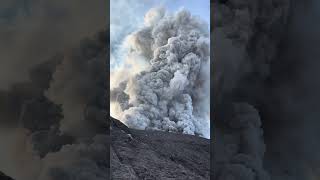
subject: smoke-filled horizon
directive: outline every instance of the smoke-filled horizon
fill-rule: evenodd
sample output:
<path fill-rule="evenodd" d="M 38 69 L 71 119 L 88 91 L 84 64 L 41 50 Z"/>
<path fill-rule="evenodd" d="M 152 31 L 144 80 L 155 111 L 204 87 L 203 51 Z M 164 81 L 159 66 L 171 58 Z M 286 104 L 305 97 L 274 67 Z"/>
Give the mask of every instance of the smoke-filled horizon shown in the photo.
<path fill-rule="evenodd" d="M 8 91 L 0 91 L 1 118 L 0 149 L 0 171 L 17 180 L 61 180 L 73 178 L 100 180 L 108 178 L 109 154 L 110 143 L 109 139 L 105 98 L 107 89 L 105 80 L 107 63 L 104 58 L 107 51 L 106 31 L 102 31 L 91 38 L 84 39 L 79 46 L 67 51 L 63 54 L 35 67 L 30 71 L 32 82 L 14 84 L 15 86 Z"/>
<path fill-rule="evenodd" d="M 50 180 L 81 179 L 100 180 L 109 178 L 109 145 L 108 126 L 106 116 L 106 89 L 107 63 L 106 56 L 108 45 L 106 26 L 107 21 L 105 15 L 106 1 L 95 0 L 91 1 L 83 0 L 57 1 L 45 0 L 2 0 L 0 4 L 0 64 L 0 171 L 16 180 Z"/>
<path fill-rule="evenodd" d="M 215 56 L 214 63 L 215 93 L 215 112 L 219 118 L 215 118 L 215 136 L 214 155 L 215 179 L 222 180 L 228 179 L 285 180 L 310 180 L 319 179 L 320 175 L 319 166 L 320 162 L 319 125 L 319 91 L 320 85 L 319 78 L 319 24 L 317 20 L 320 16 L 320 5 L 318 0 L 299 1 L 295 0 L 264 0 L 260 1 L 219 1 L 214 4 L 215 22 L 213 34 L 213 45 Z"/>
<path fill-rule="evenodd" d="M 204 20 L 197 16 L 193 16 L 188 10 L 182 9 L 174 13 L 170 13 L 163 7 L 151 8 L 145 15 L 143 25 L 125 38 L 123 45 L 128 51 L 124 51 L 125 63 L 120 67 L 113 69 L 110 77 L 111 81 L 110 108 L 111 115 L 119 119 L 131 128 L 146 130 L 147 129 L 169 131 L 202 136 L 208 138 L 210 137 L 210 119 L 209 115 L 210 107 L 210 48 L 209 31 L 208 26 Z"/>
<path fill-rule="evenodd" d="M 43 63 L 53 56 L 58 52 L 62 52 L 67 49 L 76 46 L 80 40 L 86 37 L 92 36 L 106 25 L 105 14 L 105 7 L 101 5 L 101 1 L 95 0 L 89 3 L 85 0 L 56 1 L 44 0 L 2 0 L 0 3 L 0 64 L 0 89 L 9 89 L 14 83 L 30 81 L 28 74 L 30 69 L 35 65 Z M 92 11 L 87 9 L 96 9 Z"/>

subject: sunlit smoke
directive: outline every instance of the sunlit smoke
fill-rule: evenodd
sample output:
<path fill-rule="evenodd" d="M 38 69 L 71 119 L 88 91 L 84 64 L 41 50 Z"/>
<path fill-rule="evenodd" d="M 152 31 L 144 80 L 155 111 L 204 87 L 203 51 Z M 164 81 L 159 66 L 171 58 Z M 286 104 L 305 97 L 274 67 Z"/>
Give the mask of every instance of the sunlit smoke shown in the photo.
<path fill-rule="evenodd" d="M 146 13 L 144 26 L 131 34 L 126 38 L 125 45 L 130 49 L 126 55 L 127 59 L 122 68 L 118 68 L 111 73 L 111 82 L 114 78 L 116 83 L 111 83 L 111 114 L 118 118 L 130 127 L 137 129 L 146 129 L 161 130 L 173 132 L 179 132 L 187 134 L 198 135 L 209 138 L 209 134 L 210 121 L 208 116 L 210 107 L 209 103 L 210 95 L 210 56 L 209 47 L 210 43 L 208 25 L 198 17 L 192 16 L 187 10 L 182 9 L 173 14 L 168 13 L 164 8 L 153 8 Z"/>

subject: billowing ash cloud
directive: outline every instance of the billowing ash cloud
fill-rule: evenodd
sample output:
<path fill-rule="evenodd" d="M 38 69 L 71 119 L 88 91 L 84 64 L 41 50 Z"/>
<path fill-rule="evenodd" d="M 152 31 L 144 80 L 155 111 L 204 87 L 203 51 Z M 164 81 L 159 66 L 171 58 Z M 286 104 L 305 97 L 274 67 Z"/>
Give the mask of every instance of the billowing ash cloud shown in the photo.
<path fill-rule="evenodd" d="M 229 112 L 230 116 L 225 125 L 228 129 L 228 133 L 224 132 L 221 127 L 215 129 L 216 140 L 214 145 L 215 149 L 214 161 L 217 163 L 214 166 L 214 178 L 218 180 L 232 179 L 247 180 L 269 180 L 270 176 L 263 166 L 263 162 L 265 151 L 265 146 L 263 138 L 263 132 L 261 128 L 261 121 L 258 110 L 248 103 L 233 103 Z"/>
<path fill-rule="evenodd" d="M 228 0 L 226 1 L 218 1 L 213 5 L 216 19 L 213 33 L 215 86 L 215 112 L 217 116 L 215 120 L 215 142 L 214 147 L 215 173 L 215 179 L 243 179 L 302 180 L 313 180 L 319 178 L 320 151 L 319 136 L 319 80 L 315 77 L 319 76 L 319 30 L 319 23 L 315 23 L 319 15 L 319 1 L 313 0 L 308 1 L 286 0 L 238 1 Z M 239 106 L 253 110 L 237 114 Z M 262 122 L 253 126 L 253 121 L 248 123 L 249 118 Z M 234 119 L 238 119 L 240 126 L 233 126 Z M 257 172 L 264 172 L 261 177 Z M 264 176 L 267 171 L 268 176 Z"/>
<path fill-rule="evenodd" d="M 107 1 L 94 0 L 89 2 L 85 0 L 57 1 L 45 0 L 5 0 L 0 2 L 0 58 L 0 171 L 16 180 L 92 179 L 107 179 L 109 163 L 108 126 L 106 116 L 106 85 L 107 65 L 106 54 L 108 47 L 107 32 L 97 33 L 106 27 L 107 21 L 105 17 Z M 79 41 L 87 37 L 91 37 L 98 33 L 95 37 L 83 40 L 79 47 Z M 69 50 L 74 46 L 75 50 Z"/>
<path fill-rule="evenodd" d="M 193 16 L 186 10 L 182 9 L 174 14 L 170 14 L 163 8 L 152 8 L 145 16 L 145 23 L 144 27 L 129 35 L 126 40 L 130 49 L 128 56 L 128 64 L 140 66 L 134 63 L 143 60 L 149 64 L 140 72 L 126 78 L 118 78 L 119 84 L 111 90 L 111 105 L 118 105 L 116 116 L 131 128 L 160 130 L 200 135 L 205 137 L 209 137 L 209 103 L 210 91 L 209 93 L 210 70 L 209 33 L 207 24 L 197 17 Z M 131 71 L 129 66 L 126 71 Z"/>
<path fill-rule="evenodd" d="M 106 33 L 98 33 L 94 39 L 86 39 L 81 42 L 80 48 L 75 49 L 70 53 L 68 55 L 64 56 L 61 64 L 57 66 L 56 70 L 53 74 L 49 89 L 45 93 L 48 98 L 53 102 L 57 104 L 61 104 L 64 116 L 60 123 L 60 130 L 64 133 L 76 136 L 87 136 L 88 134 L 83 133 L 96 133 L 101 126 L 106 126 L 106 118 L 107 114 L 105 105 L 107 83 L 105 79 L 107 75 L 106 69 L 107 65 L 107 61 L 105 59 L 105 55 L 107 51 L 106 44 Z"/>
<path fill-rule="evenodd" d="M 134 0 L 111 0 L 110 3 L 110 51 L 112 52 L 110 55 L 110 67 L 119 66 L 121 61 L 118 59 L 123 59 L 125 56 L 126 51 L 127 53 L 127 48 L 123 46 L 123 43 L 122 43 L 126 36 L 134 31 L 143 24 L 143 16 L 145 8 L 152 5 L 153 1 L 147 0 L 138 1 Z"/>
<path fill-rule="evenodd" d="M 107 31 L 102 31 L 91 38 L 83 40 L 80 46 L 66 51 L 43 63 L 33 67 L 30 71 L 30 82 L 14 84 L 8 91 L 4 90 L 0 91 L 1 118 L 0 123 L 0 171 L 17 180 L 57 180 L 80 179 L 102 180 L 109 178 L 109 151 L 110 147 L 109 126 L 107 119 L 106 104 L 105 100 L 107 88 L 106 80 L 107 70 L 105 55 L 107 51 Z"/>
<path fill-rule="evenodd" d="M 104 180 L 109 178 L 108 168 L 109 166 L 109 140 L 108 136 L 104 135 L 97 135 L 89 142 L 84 142 L 77 144 L 67 145 L 63 146 L 59 152 L 53 153 L 49 153 L 43 160 L 42 169 L 38 179 L 49 180 L 56 180 L 79 179 Z"/>
<path fill-rule="evenodd" d="M 107 22 L 105 17 L 106 3 L 99 0 L 94 0 L 89 3 L 85 0 L 56 1 L 44 0 L 4 0 L 0 2 L 0 47 L 1 51 L 0 56 L 0 89 L 7 89 L 15 83 L 29 81 L 28 73 L 31 68 L 36 65 L 44 62 L 51 57 L 57 52 L 61 52 L 68 48 L 72 47 L 79 42 L 79 40 L 85 37 L 90 36 L 104 27 Z"/>

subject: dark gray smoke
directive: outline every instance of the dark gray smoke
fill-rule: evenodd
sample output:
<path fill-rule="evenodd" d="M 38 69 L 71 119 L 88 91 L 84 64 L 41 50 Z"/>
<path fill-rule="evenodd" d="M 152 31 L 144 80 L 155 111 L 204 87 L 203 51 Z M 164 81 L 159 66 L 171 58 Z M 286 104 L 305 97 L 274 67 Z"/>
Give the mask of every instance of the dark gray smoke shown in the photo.
<path fill-rule="evenodd" d="M 107 75 L 106 71 L 107 63 L 105 59 L 105 55 L 107 51 L 105 43 L 106 41 L 105 33 L 100 33 L 93 39 L 86 39 L 81 42 L 81 47 L 75 50 L 71 53 L 63 57 L 62 63 L 58 66 L 53 74 L 53 78 L 45 95 L 53 102 L 60 105 L 61 103 L 64 117 L 60 123 L 60 129 L 63 133 L 70 134 L 74 136 L 88 136 L 84 133 L 96 132 L 98 128 L 104 125 L 106 126 L 106 116 L 107 116 L 105 103 L 106 97 L 106 87 L 107 83 L 105 80 Z M 94 125 L 98 127 L 91 127 Z"/>
<path fill-rule="evenodd" d="M 3 91 L 0 99 L 1 105 L 6 108 L 1 110 L 1 121 L 0 170 L 17 180 L 37 180 L 92 179 L 107 179 L 109 175 L 109 147 L 110 139 L 108 135 L 109 125 L 107 121 L 106 102 L 106 92 L 107 88 L 106 75 L 107 62 L 105 56 L 107 49 L 107 33 L 103 31 L 90 38 L 83 40 L 80 46 L 68 51 L 32 68 L 30 72 L 30 82 L 16 84 L 7 91 Z"/>
<path fill-rule="evenodd" d="M 96 34 L 104 28 L 107 23 L 105 8 L 107 7 L 105 1 L 94 0 L 89 2 L 81 0 L 61 1 L 39 0 L 5 0 L 0 2 L 0 64 L 0 140 L 0 171 L 1 171 L 17 180 L 92 179 L 105 179 L 109 176 L 108 172 L 109 166 L 109 146 L 108 127 L 106 110 L 107 62 L 106 58 L 107 48 L 107 35 L 106 31 Z"/>
<path fill-rule="evenodd" d="M 176 132 L 182 132 L 188 134 L 197 134 L 205 137 L 209 137 L 209 99 L 210 95 L 209 88 L 209 66 L 210 60 L 209 43 L 210 45 L 208 26 L 201 20 L 197 17 L 192 16 L 187 10 L 181 10 L 172 15 L 162 8 L 153 8 L 145 16 L 145 26 L 132 34 L 126 39 L 131 49 L 128 56 L 132 59 L 133 66 L 140 66 L 134 62 L 143 59 L 147 60 L 148 64 L 141 72 L 126 79 L 122 79 L 123 81 L 118 87 L 114 87 L 111 91 L 111 103 L 115 103 L 120 106 L 120 110 L 117 116 L 126 124 L 130 127 L 140 129 L 147 129 L 162 130 Z M 130 71 L 129 67 L 126 71 Z"/>
<path fill-rule="evenodd" d="M 108 175 L 109 161 L 108 156 L 109 148 L 108 143 L 105 98 L 106 92 L 106 65 L 107 33 L 103 32 L 92 38 L 82 41 L 79 48 L 79 42 L 86 37 L 90 37 L 105 28 L 107 22 L 105 13 L 106 5 L 105 1 L 94 0 L 89 2 L 81 0 L 61 1 L 39 0 L 5 0 L 0 2 L 0 90 L 0 170 L 17 180 L 76 179 L 106 179 Z M 75 47 L 74 51 L 69 49 Z M 54 88 L 55 93 L 51 93 Z"/>
<path fill-rule="evenodd" d="M 227 179 L 229 175 L 237 179 L 310 180 L 319 179 L 319 145 L 318 141 L 319 95 L 319 83 L 317 79 L 319 63 L 316 59 L 320 57 L 318 49 L 319 39 L 319 27 L 315 20 L 319 17 L 319 3 L 315 1 L 276 0 L 270 1 L 228 1 L 217 1 L 214 6 L 217 20 L 213 35 L 214 41 L 214 60 L 215 86 L 218 90 L 215 94 L 215 108 L 216 141 L 215 148 L 215 178 Z M 240 116 L 238 112 L 239 102 L 244 110 L 248 103 L 256 112 L 247 110 L 246 116 Z M 248 119 L 261 120 L 261 125 L 248 126 Z M 240 121 L 242 125 L 234 126 L 234 119 Z"/>
<path fill-rule="evenodd" d="M 0 89 L 7 89 L 15 83 L 30 80 L 28 74 L 29 70 L 35 65 L 46 61 L 56 53 L 61 52 L 78 44 L 80 39 L 91 36 L 96 32 L 104 28 L 106 21 L 105 7 L 104 3 L 99 0 L 94 0 L 90 2 L 83 0 L 60 1 L 40 0 L 4 0 L 0 2 L 0 55 Z"/>

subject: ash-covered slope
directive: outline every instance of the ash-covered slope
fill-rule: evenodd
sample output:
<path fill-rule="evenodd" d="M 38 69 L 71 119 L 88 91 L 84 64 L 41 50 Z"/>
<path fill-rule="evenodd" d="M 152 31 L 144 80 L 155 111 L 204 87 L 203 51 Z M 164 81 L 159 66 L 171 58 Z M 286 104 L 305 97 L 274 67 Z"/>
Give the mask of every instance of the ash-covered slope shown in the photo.
<path fill-rule="evenodd" d="M 116 180 L 130 179 L 134 180 L 143 179 L 163 179 L 192 180 L 206 180 L 210 179 L 210 141 L 201 137 L 158 131 L 133 130 L 127 127 L 119 121 L 111 117 L 111 137 L 112 141 L 111 146 L 111 179 Z"/>

